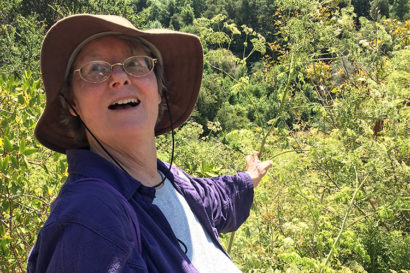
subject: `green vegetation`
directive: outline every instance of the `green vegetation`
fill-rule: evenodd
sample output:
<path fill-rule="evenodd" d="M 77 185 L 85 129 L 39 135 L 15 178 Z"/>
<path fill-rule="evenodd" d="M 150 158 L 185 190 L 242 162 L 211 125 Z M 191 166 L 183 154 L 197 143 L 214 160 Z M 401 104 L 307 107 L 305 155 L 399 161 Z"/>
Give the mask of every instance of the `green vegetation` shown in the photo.
<path fill-rule="evenodd" d="M 175 164 L 193 175 L 208 176 L 232 173 L 244 169 L 244 155 L 259 149 L 263 138 L 267 135 L 263 158 L 274 160 L 274 165 L 258 187 L 250 218 L 237 232 L 231 254 L 236 264 L 245 272 L 410 272 L 410 70 L 410 17 L 408 1 L 366 0 L 353 1 L 261 0 L 183 0 L 61 1 L 43 1 L 8 0 L 0 2 L 0 208 L 0 272 L 24 272 L 26 256 L 34 243 L 36 234 L 47 216 L 50 203 L 54 199 L 66 176 L 65 157 L 42 148 L 33 136 L 33 129 L 45 103 L 39 69 L 39 51 L 42 37 L 54 21 L 66 15 L 81 12 L 118 14 L 125 16 L 140 28 L 165 27 L 196 33 L 204 44 L 205 68 L 202 88 L 196 108 L 191 118 L 176 134 Z M 168 161 L 170 156 L 171 142 L 169 134 L 157 138 L 160 159 Z M 220 237 L 227 247 L 229 238 L 229 234 Z"/>

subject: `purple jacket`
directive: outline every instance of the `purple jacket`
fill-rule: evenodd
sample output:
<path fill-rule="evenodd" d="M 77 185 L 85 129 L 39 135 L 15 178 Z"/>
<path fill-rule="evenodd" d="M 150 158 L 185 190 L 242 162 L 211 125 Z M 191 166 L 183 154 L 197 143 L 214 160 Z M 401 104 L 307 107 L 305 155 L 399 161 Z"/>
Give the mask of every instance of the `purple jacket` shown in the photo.
<path fill-rule="evenodd" d="M 69 176 L 52 206 L 50 215 L 38 235 L 37 241 L 29 257 L 27 267 L 28 273 L 57 272 L 62 273 L 127 272 L 197 272 L 181 248 L 168 222 L 158 207 L 152 204 L 155 193 L 155 189 L 143 185 L 100 156 L 87 150 L 71 150 L 67 152 Z M 162 171 L 173 184 L 177 191 L 182 194 L 205 229 L 211 236 L 215 244 L 222 249 L 218 237 L 218 233 L 234 231 L 248 218 L 253 198 L 253 182 L 247 173 L 241 172 L 236 175 L 230 175 L 213 178 L 192 178 L 184 173 L 189 178 L 189 182 L 181 176 L 182 171 L 175 167 L 168 173 L 168 165 L 158 160 L 158 169 Z"/>

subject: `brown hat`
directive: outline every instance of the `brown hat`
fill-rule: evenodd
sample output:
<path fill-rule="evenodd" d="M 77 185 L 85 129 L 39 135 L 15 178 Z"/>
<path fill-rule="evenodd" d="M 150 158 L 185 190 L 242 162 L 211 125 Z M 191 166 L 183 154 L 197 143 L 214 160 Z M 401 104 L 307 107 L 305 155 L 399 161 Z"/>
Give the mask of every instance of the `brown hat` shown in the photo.
<path fill-rule="evenodd" d="M 202 47 L 198 37 L 191 34 L 163 29 L 156 29 L 145 31 L 137 29 L 127 20 L 121 16 L 105 15 L 78 14 L 64 18 L 53 25 L 47 33 L 43 41 L 41 55 L 41 69 L 46 95 L 46 107 L 35 128 L 35 136 L 43 145 L 55 151 L 62 153 L 69 149 L 83 147 L 82 143 L 77 143 L 75 139 L 68 136 L 67 130 L 61 122 L 62 111 L 66 111 L 60 101 L 59 94 L 64 84 L 67 66 L 74 51 L 78 49 L 79 45 L 90 37 L 100 33 L 108 32 L 140 37 L 151 43 L 158 49 L 162 56 L 163 65 L 169 104 L 174 128 L 180 126 L 191 114 L 197 99 L 201 83 L 203 67 L 203 56 Z M 171 128 L 168 115 L 164 114 L 158 121 L 155 128 L 155 134 L 159 135 L 168 132 Z"/>

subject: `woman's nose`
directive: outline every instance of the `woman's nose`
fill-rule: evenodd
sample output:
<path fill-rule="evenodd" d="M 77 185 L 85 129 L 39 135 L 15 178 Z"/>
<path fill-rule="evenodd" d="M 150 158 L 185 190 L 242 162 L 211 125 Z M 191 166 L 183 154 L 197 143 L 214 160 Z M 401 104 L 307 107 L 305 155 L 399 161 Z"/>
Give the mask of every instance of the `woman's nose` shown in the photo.
<path fill-rule="evenodd" d="M 114 88 L 120 87 L 120 86 L 124 85 L 128 85 L 130 82 L 129 75 L 126 73 L 121 65 L 117 65 L 112 67 L 112 71 L 110 79 L 110 86 Z"/>

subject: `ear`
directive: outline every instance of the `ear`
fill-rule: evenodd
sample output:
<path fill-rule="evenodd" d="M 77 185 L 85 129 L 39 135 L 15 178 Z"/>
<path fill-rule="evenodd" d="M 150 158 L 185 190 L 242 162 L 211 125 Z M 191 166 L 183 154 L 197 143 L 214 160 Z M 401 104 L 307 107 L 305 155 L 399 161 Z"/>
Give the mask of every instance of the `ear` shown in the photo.
<path fill-rule="evenodd" d="M 66 105 L 67 103 L 68 110 L 71 115 L 75 117 L 79 116 L 78 113 L 78 112 L 75 102 L 73 98 L 68 98 L 70 99 L 65 99 Z"/>
<path fill-rule="evenodd" d="M 69 105 L 69 111 L 72 116 L 77 117 L 78 116 Z M 71 105 L 74 109 L 75 109 L 75 105 Z"/>
<path fill-rule="evenodd" d="M 68 99 L 64 94 L 63 92 L 60 92 L 59 95 L 63 100 L 64 101 L 67 108 L 70 114 L 75 117 L 80 116 L 77 114 L 77 110 L 76 105 L 74 100 L 74 96 L 71 93 L 71 91 L 68 95 Z M 66 88 L 68 88 L 67 86 Z"/>
<path fill-rule="evenodd" d="M 162 97 L 160 92 L 157 92 L 157 102 L 159 106 L 162 102 L 163 100 L 163 97 Z"/>

